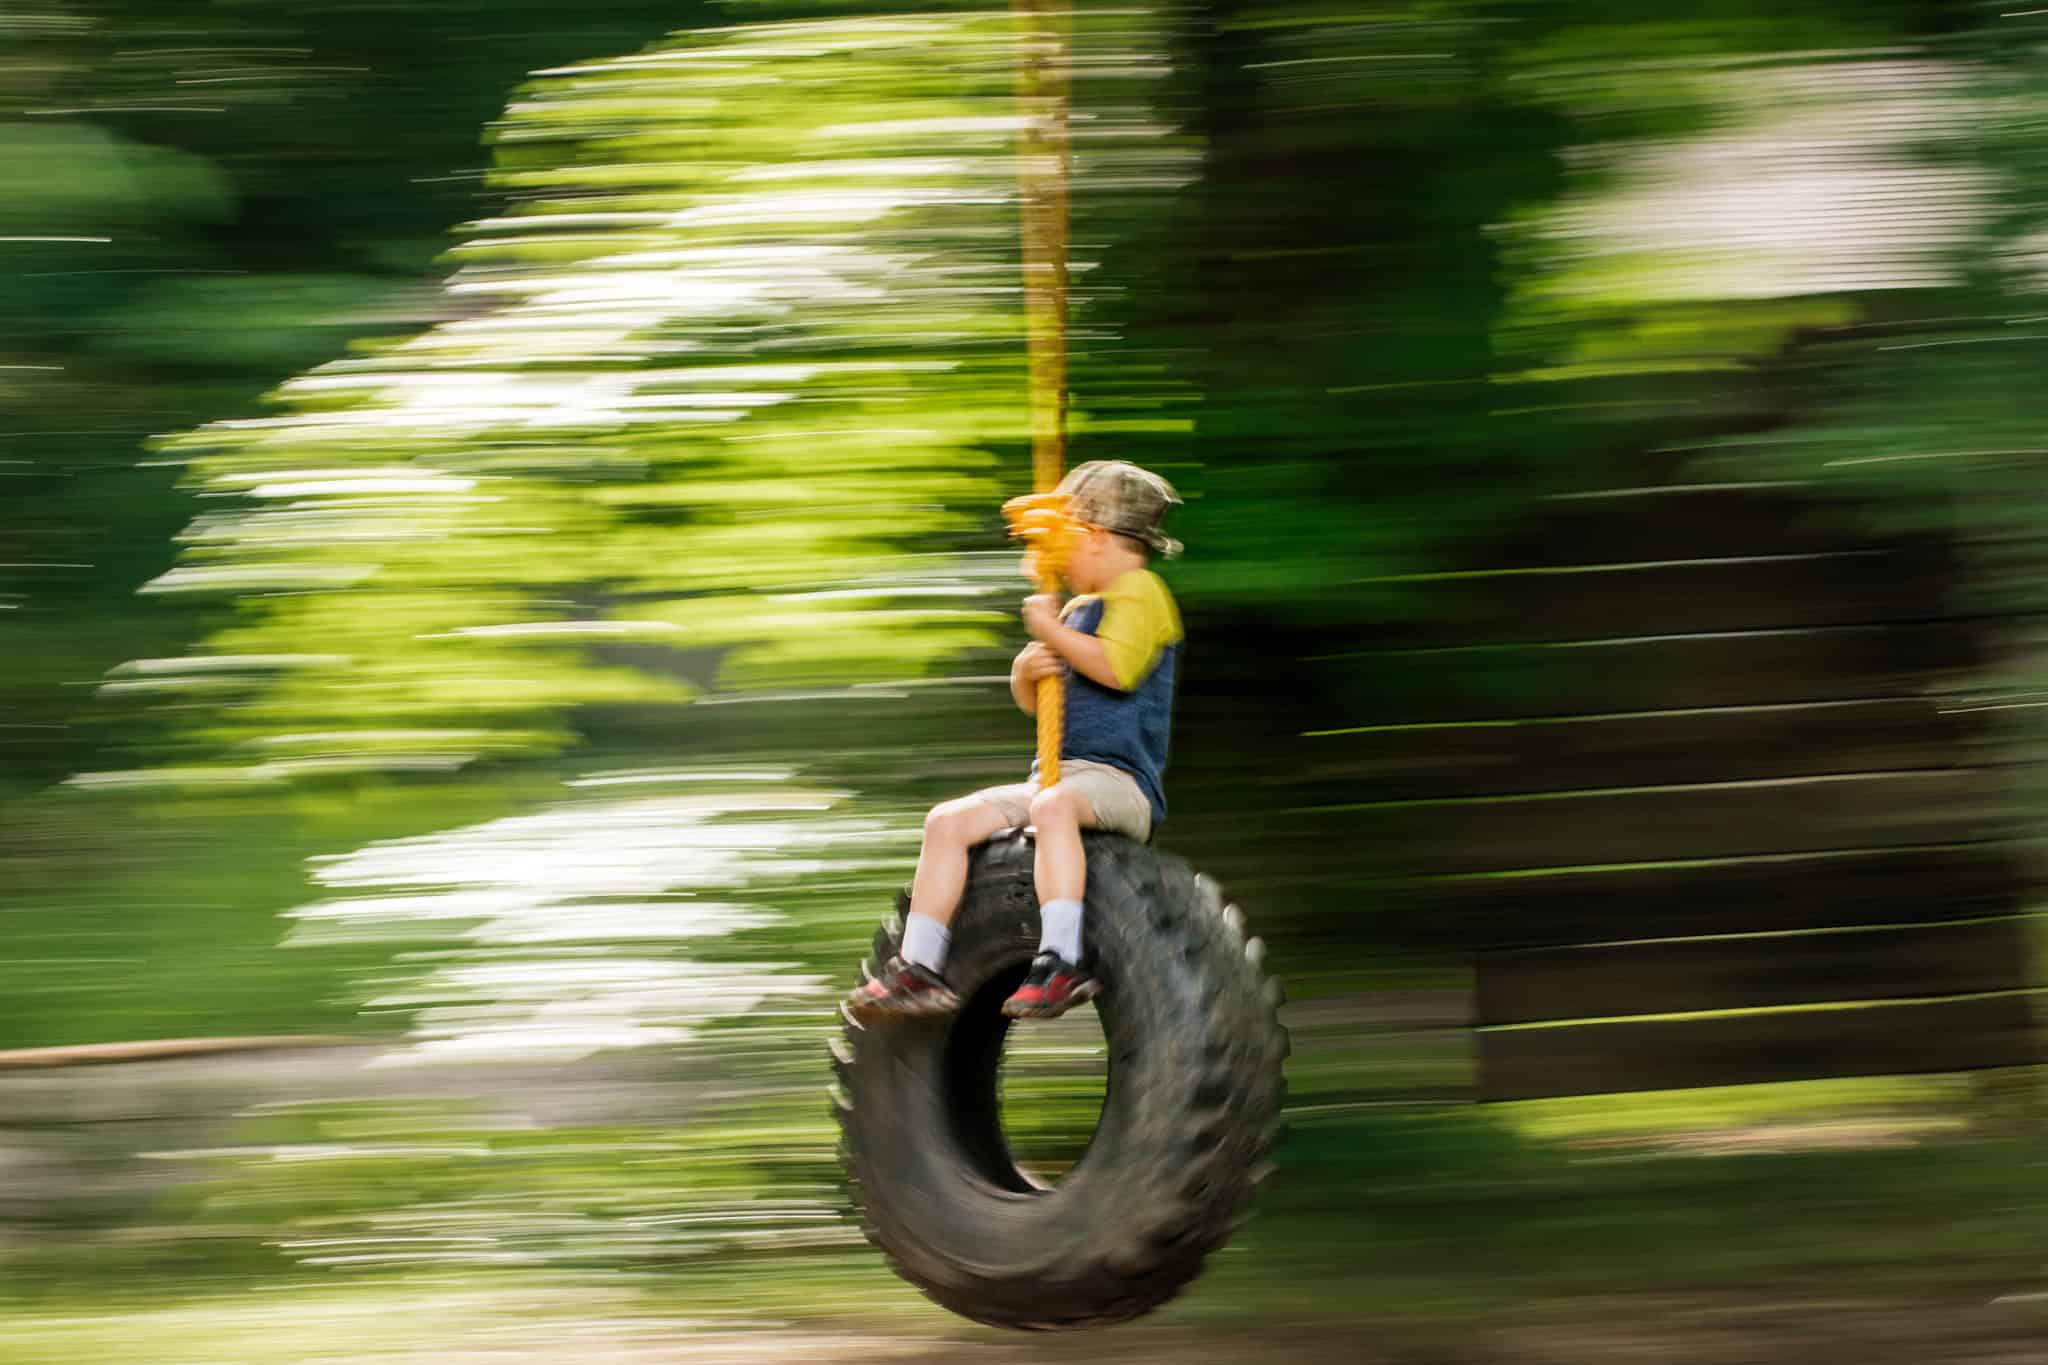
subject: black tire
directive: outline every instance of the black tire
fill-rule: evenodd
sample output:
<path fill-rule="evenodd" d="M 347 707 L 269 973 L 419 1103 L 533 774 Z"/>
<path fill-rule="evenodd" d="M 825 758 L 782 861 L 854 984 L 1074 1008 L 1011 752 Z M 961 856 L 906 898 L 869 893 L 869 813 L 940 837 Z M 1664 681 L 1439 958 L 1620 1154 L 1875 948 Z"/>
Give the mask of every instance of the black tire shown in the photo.
<path fill-rule="evenodd" d="M 1086 1152 L 1057 1185 L 1048 1189 L 1021 1172 L 1006 1147 L 998 1115 L 997 1072 L 1009 1023 L 998 1008 L 1026 971 L 1039 937 L 1030 839 L 1013 830 L 975 851 L 945 973 L 966 1004 L 954 1017 L 861 1026 L 849 1020 L 834 1047 L 834 1099 L 851 1193 L 867 1234 L 903 1276 L 939 1304 L 970 1319 L 1006 1327 L 1051 1330 L 1105 1325 L 1139 1316 L 1177 1294 L 1242 1220 L 1278 1135 L 1287 1037 L 1277 1018 L 1280 989 L 1262 975 L 1263 945 L 1244 937 L 1242 914 L 1181 860 L 1115 835 L 1086 834 L 1089 888 L 1085 933 L 1091 968 L 1105 985 L 1098 1007 L 1109 1059 L 1101 1119 Z M 891 918 L 877 935 L 869 971 L 896 950 L 901 924 Z"/>

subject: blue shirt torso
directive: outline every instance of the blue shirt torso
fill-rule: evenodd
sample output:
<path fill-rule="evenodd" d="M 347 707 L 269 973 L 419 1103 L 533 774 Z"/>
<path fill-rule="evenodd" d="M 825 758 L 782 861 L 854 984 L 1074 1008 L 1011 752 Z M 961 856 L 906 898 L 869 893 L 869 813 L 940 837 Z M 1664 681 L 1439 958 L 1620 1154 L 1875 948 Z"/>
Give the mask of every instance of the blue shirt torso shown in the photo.
<path fill-rule="evenodd" d="M 1164 646 L 1153 668 L 1130 693 L 1104 686 L 1070 670 L 1066 683 L 1062 758 L 1103 763 L 1129 773 L 1146 793 L 1155 829 L 1168 813 L 1162 784 L 1169 753 L 1172 712 L 1182 640 Z M 1065 618 L 1065 624 L 1092 636 L 1098 631 L 1106 604 L 1099 598 L 1078 604 Z"/>

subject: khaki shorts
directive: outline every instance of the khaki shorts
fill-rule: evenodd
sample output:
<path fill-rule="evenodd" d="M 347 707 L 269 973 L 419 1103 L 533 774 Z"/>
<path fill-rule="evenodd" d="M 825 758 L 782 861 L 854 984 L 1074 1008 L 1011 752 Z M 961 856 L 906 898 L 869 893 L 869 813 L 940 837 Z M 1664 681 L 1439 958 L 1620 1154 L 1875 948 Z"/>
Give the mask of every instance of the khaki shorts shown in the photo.
<path fill-rule="evenodd" d="M 1063 758 L 1060 765 L 1060 785 L 1076 789 L 1091 803 L 1096 827 L 1144 842 L 1151 832 L 1151 804 L 1134 777 L 1111 765 Z M 1021 827 L 1030 823 L 1029 806 L 1038 789 L 1034 782 L 1000 785 L 972 793 L 972 797 L 998 807 L 1011 826 Z"/>

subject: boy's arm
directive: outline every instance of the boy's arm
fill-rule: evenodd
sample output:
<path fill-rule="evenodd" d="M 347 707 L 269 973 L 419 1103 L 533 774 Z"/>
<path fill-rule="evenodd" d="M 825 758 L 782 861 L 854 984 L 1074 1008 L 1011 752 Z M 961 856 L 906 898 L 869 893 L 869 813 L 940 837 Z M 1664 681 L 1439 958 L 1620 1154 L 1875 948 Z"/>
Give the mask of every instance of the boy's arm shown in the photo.
<path fill-rule="evenodd" d="M 1027 715 L 1035 716 L 1037 708 L 1037 681 L 1026 677 L 1025 666 L 1032 650 L 1028 646 L 1014 657 L 1009 677 L 1010 692 L 1017 707 Z"/>
<path fill-rule="evenodd" d="M 1151 574 L 1133 573 L 1122 576 L 1104 597 L 1104 609 L 1094 635 L 1065 626 L 1059 619 L 1056 599 L 1049 596 L 1027 598 L 1023 619 L 1032 634 L 1064 658 L 1076 670 L 1104 687 L 1127 692 L 1137 689 L 1151 672 L 1166 647 L 1178 641 L 1184 634 L 1177 610 L 1164 586 Z"/>
<path fill-rule="evenodd" d="M 1058 599 L 1051 595 L 1037 595 L 1026 600 L 1023 615 L 1027 628 L 1034 637 L 1060 655 L 1075 671 L 1105 687 L 1124 690 L 1102 642 L 1094 636 L 1065 625 L 1058 618 Z M 1013 668 L 1013 695 L 1016 689 L 1016 674 Z"/>
<path fill-rule="evenodd" d="M 1069 670 L 1063 659 L 1043 642 L 1033 641 L 1025 646 L 1014 659 L 1009 680 L 1012 697 L 1019 709 L 1028 715 L 1036 715 L 1041 684 L 1046 678 L 1064 676 Z"/>

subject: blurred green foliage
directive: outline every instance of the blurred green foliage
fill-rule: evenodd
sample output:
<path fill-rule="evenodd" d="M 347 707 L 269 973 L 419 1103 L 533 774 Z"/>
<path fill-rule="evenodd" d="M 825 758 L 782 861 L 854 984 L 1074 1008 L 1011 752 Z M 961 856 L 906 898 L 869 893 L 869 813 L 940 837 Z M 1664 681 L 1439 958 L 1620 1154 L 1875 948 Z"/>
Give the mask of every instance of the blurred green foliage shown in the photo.
<path fill-rule="evenodd" d="M 0 685 L 0 752 L 27 938 L 63 941 L 56 906 L 91 902 L 202 977 L 226 947 L 260 961 L 307 850 L 345 847 L 547 785 L 560 770 L 515 766 L 703 746 L 738 710 L 689 726 L 662 715 L 709 691 L 827 689 L 1000 668 L 1012 583 L 992 508 L 1025 481 L 1008 119 L 1009 22 L 955 9 L 741 25 L 656 6 L 306 4 L 277 15 L 234 6 L 53 0 L 18 18 L 0 83 L 4 169 L 5 432 L 5 623 L 19 664 Z M 2007 19 L 1962 22 L 1940 5 L 1716 4 L 1654 22 L 1620 6 L 1431 4 L 1369 15 L 1223 0 L 1155 14 L 1088 11 L 1077 28 L 1073 453 L 1151 462 L 1183 485 L 1189 559 L 1168 569 L 1210 651 L 1192 685 L 1222 703 L 1184 743 L 1199 810 L 1278 733 L 1343 725 L 1401 684 L 1314 642 L 1366 639 L 1422 608 L 1414 576 L 1447 566 L 1544 492 L 1694 465 L 1710 477 L 1842 477 L 1909 492 L 1904 514 L 2012 531 L 2033 507 L 2027 348 L 2039 75 Z M 922 798 L 994 772 L 1011 739 L 997 707 L 822 726 L 813 758 L 844 781 L 917 783 Z M 1756 143 L 1833 139 L 1901 205 L 1898 233 L 1849 242 L 1860 276 L 1823 251 L 1831 200 L 1763 199 L 1733 228 L 1708 201 L 1757 179 Z M 20 1039 L 124 1031 L 146 1016 L 81 996 L 16 1014 Z M 1431 655 L 1420 688 L 1506 699 L 1527 682 L 1482 650 Z M 249 806 L 204 805 L 171 847 L 122 834 L 225 782 L 249 786 Z M 2039 575 L 1993 551 L 1973 590 L 2023 603 Z M 74 775 L 146 793 L 73 806 L 38 791 Z M 137 898 L 134 887 L 198 884 L 227 864 L 247 893 Z M 427 781 L 345 785 L 363 770 L 456 774 Z M 1216 847 L 1217 863 L 1256 869 L 1257 848 Z M 179 1005 L 226 1026 L 226 999 Z"/>
<path fill-rule="evenodd" d="M 35 0 L 0 17 L 0 528 L 0 911 L 9 932 L 0 1046 L 217 1032 L 404 1029 L 408 1008 L 362 1013 L 379 988 L 474 948 L 459 915 L 409 941 L 279 950 L 279 913 L 315 897 L 307 860 L 542 809 L 588 773 L 628 783 L 677 758 L 776 766 L 852 790 L 874 824 L 833 868 L 753 888 L 782 917 L 706 950 L 839 978 L 906 865 L 918 805 L 1014 770 L 1029 742 L 1000 699 L 945 684 L 1002 670 L 1016 585 L 994 507 L 1026 482 L 1005 19 L 951 6 L 619 4 Z M 2042 20 L 1907 0 L 1706 3 L 1661 20 L 1620 4 L 1431 0 L 1361 13 L 1287 0 L 1207 0 L 1163 11 L 1084 10 L 1077 28 L 1073 456 L 1136 458 L 1179 483 L 1188 559 L 1167 569 L 1198 633 L 1193 694 L 1230 722 L 1182 736 L 1185 810 L 1238 812 L 1277 735 L 1346 724 L 1401 684 L 1337 656 L 1421 611 L 1414 577 L 1449 567 L 1544 492 L 1665 477 L 1832 479 L 1884 493 L 1889 517 L 1980 532 L 1972 600 L 1992 611 L 2033 610 L 2039 513 Z M 1709 1099 L 1502 1114 L 1409 1111 L 1403 1097 L 1457 1084 L 1455 1037 L 1386 1048 L 1361 1024 L 1297 1058 L 1311 1104 L 1269 1224 L 1220 1264 L 1218 1311 L 1329 1312 L 1330 1287 L 1388 1314 L 1610 1287 L 1819 1281 L 1984 1287 L 2029 1255 L 2039 1161 L 2003 1146 L 1754 1156 L 1699 1170 L 1588 1145 L 1677 1106 L 1702 1128 L 1843 1109 L 1947 1120 L 1971 1101 L 1916 1086 Z M 304 1272 L 281 1243 L 356 1238 L 395 1247 L 450 1211 L 542 1261 L 618 1272 L 627 1221 L 698 1198 L 810 1198 L 832 1178 L 808 1031 L 752 1074 L 767 1094 L 674 1131 L 618 1122 L 479 1136 L 466 1110 L 291 1108 L 229 1133 L 208 1176 L 105 1227 L 49 1238 L 62 1294 L 103 1278 L 109 1245 L 211 1281 Z M 1280 875 L 1250 827 L 1203 847 L 1204 863 L 1274 880 L 1276 961 L 1317 983 L 1443 985 L 1442 967 L 1385 957 L 1358 849 Z M 749 1203 L 708 1257 L 652 1232 L 634 1245 L 700 1303 L 895 1315 L 903 1298 L 864 1249 L 762 1239 Z M 1539 683 L 1482 649 L 1433 654 L 1416 689 L 1503 699 Z M 1052 1166 L 1070 1157 L 1093 1091 L 1054 1066 L 1027 1129 Z M 1823 176 L 1795 154 L 1803 139 L 1843 158 Z M 1752 1209 L 1790 1207 L 1788 1239 Z"/>

